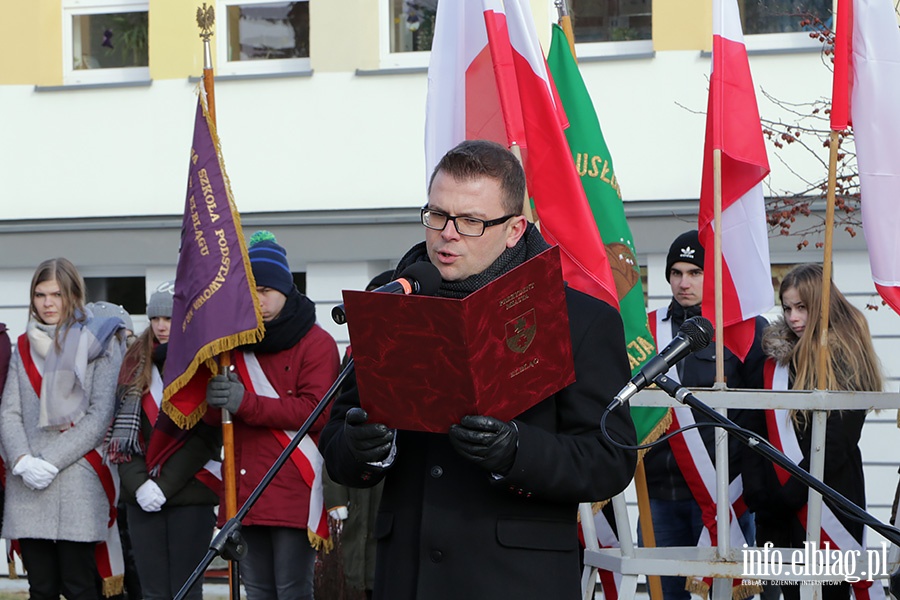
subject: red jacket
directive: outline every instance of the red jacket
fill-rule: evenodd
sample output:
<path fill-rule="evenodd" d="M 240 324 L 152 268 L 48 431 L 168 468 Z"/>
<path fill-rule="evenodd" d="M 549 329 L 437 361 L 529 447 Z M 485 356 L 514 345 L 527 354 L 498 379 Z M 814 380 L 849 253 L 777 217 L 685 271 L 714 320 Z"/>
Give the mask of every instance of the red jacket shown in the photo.
<path fill-rule="evenodd" d="M 272 354 L 255 354 L 269 382 L 279 393 L 278 399 L 255 395 L 245 381 L 246 390 L 238 410 L 234 416 L 235 462 L 238 508 L 244 503 L 282 451 L 282 447 L 272 433 L 272 429 L 295 431 L 300 428 L 337 377 L 339 364 L 338 350 L 334 339 L 317 324 L 296 344 L 288 350 Z M 242 522 L 246 525 L 284 526 L 303 529 L 307 528 L 309 488 L 292 462 L 288 460 Z M 310 435 L 315 441 L 328 419 L 328 410 L 313 425 Z M 219 526 L 224 523 L 224 499 L 220 507 Z"/>

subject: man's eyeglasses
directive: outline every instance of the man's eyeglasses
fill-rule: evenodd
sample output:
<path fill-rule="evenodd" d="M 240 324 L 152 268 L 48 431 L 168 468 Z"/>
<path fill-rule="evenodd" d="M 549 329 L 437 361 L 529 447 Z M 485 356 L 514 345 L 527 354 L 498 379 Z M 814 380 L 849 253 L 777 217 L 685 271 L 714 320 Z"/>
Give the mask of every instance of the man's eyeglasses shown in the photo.
<path fill-rule="evenodd" d="M 468 216 L 451 216 L 445 213 L 426 208 L 421 208 L 421 222 L 425 227 L 433 230 L 442 231 L 446 226 L 448 221 L 452 221 L 458 233 L 463 236 L 474 237 L 478 237 L 482 236 L 486 228 L 504 223 L 517 215 L 511 214 L 496 219 L 488 220 L 484 220 Z"/>

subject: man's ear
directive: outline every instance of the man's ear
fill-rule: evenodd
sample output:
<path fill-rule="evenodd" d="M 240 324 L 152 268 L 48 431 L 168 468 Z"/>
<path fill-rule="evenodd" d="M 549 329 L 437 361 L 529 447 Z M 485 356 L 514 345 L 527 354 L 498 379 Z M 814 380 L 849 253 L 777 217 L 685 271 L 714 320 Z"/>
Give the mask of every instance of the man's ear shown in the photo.
<path fill-rule="evenodd" d="M 506 244 L 509 249 L 515 246 L 526 230 L 528 221 L 523 215 L 517 215 L 510 220 Z"/>

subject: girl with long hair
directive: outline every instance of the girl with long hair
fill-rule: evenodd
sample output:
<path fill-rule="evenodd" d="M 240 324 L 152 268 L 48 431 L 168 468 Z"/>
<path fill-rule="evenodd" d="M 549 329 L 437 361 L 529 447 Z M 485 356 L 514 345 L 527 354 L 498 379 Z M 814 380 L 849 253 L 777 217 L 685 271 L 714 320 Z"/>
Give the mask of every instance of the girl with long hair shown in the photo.
<path fill-rule="evenodd" d="M 110 476 L 98 450 L 114 413 L 116 379 L 124 352 L 124 332 L 121 320 L 95 318 L 84 307 L 86 287 L 75 266 L 64 257 L 41 262 L 31 281 L 27 332 L 19 337 L 0 407 L 0 440 L 8 471 L 2 536 L 19 541 L 23 562 L 28 575 L 30 598 L 58 600 L 62 593 L 70 600 L 99 598 L 100 591 L 95 546 L 108 538 L 110 516 L 115 500 L 108 497 L 102 481 Z M 104 591 L 114 592 L 120 581 L 104 581 Z"/>
<path fill-rule="evenodd" d="M 151 476 L 146 464 L 146 452 L 152 438 L 162 399 L 162 377 L 172 316 L 174 284 L 166 282 L 151 295 L 147 308 L 150 325 L 129 348 L 121 369 L 117 391 L 118 409 L 107 442 L 109 460 L 118 466 L 135 562 L 144 600 L 169 600 L 175 596 L 207 551 L 215 523 L 214 506 L 218 504 L 217 460 L 221 455 L 221 430 L 201 420 L 193 428 L 184 442 L 164 463 L 158 474 Z M 196 585 L 186 597 L 193 600 L 202 599 L 202 585 Z"/>
<path fill-rule="evenodd" d="M 822 266 L 802 263 L 784 277 L 779 290 L 784 315 L 766 329 L 762 346 L 768 357 L 766 368 L 767 386 L 773 389 L 820 390 L 817 371 L 820 354 L 823 275 Z M 749 508 L 756 513 L 758 547 L 769 541 L 776 547 L 803 547 L 806 536 L 805 507 L 808 495 L 807 487 L 754 452 L 746 451 L 743 468 L 744 498 Z M 825 388 L 834 391 L 883 391 L 883 378 L 865 316 L 831 283 L 827 330 L 828 352 Z M 865 491 L 861 452 L 858 446 L 867 411 L 862 409 L 829 410 L 826 428 L 824 482 L 861 507 L 865 507 Z M 811 448 L 812 410 L 767 410 L 756 412 L 753 428 L 764 435 L 804 469 L 809 470 Z M 863 526 L 837 513 L 837 522 L 823 517 L 823 531 L 834 547 L 847 550 L 862 546 Z M 849 584 L 844 582 L 839 585 L 826 585 L 822 587 L 824 599 L 846 599 L 849 594 Z M 798 600 L 799 585 L 781 585 L 786 600 Z M 824 514 L 831 510 L 823 505 Z"/>

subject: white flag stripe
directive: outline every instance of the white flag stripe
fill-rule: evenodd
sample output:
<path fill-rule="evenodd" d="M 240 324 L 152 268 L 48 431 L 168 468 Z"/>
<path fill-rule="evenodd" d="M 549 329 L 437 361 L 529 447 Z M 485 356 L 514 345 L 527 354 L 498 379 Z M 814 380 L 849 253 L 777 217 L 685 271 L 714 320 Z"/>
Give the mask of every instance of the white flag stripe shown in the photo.
<path fill-rule="evenodd" d="M 735 0 L 724 0 L 724 2 L 720 1 L 713 2 L 713 35 L 720 35 L 725 38 L 738 43 L 744 44 L 744 39 L 741 24 L 738 6 Z"/>
<path fill-rule="evenodd" d="M 742 315 L 745 320 L 764 313 L 773 306 L 774 298 L 771 281 L 770 262 L 767 225 L 762 187 L 761 183 L 755 186 L 741 198 L 726 209 L 722 215 L 722 250 L 724 259 L 729 268 L 740 302 Z"/>
<path fill-rule="evenodd" d="M 897 109 L 900 104 L 900 35 L 893 3 L 888 0 L 855 0 L 854 25 L 852 50 L 853 86 L 851 104 L 852 118 L 860 180 L 863 229 L 868 245 L 873 280 L 880 285 L 891 287 L 900 286 L 900 213 L 897 194 L 900 189 L 900 116 Z"/>

